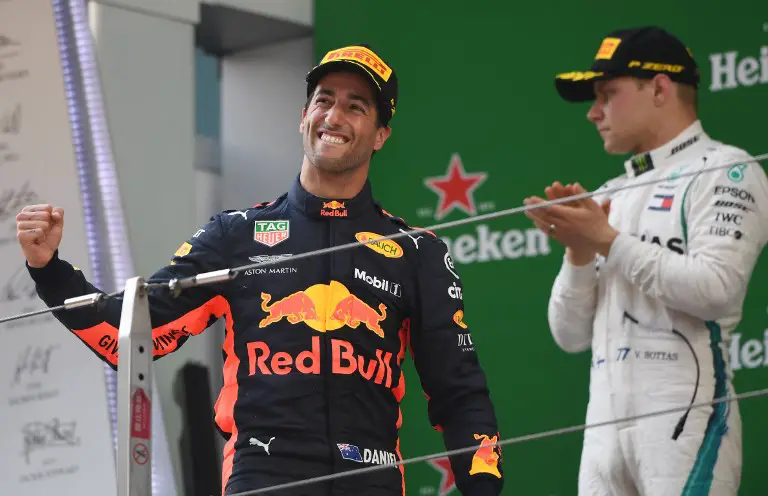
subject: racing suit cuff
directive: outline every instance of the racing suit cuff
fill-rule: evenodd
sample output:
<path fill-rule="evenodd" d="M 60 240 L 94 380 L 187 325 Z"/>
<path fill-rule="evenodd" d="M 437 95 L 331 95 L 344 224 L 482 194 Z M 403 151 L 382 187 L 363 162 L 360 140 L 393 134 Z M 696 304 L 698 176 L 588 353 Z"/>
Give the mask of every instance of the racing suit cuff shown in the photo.
<path fill-rule="evenodd" d="M 597 279 L 596 261 L 594 260 L 587 264 L 579 266 L 574 265 L 568 260 L 567 256 L 564 256 L 563 263 L 560 272 L 560 278 L 563 284 L 568 287 L 591 287 Z"/>
<path fill-rule="evenodd" d="M 617 267 L 621 267 L 627 257 L 631 257 L 633 242 L 638 241 L 634 238 L 626 233 L 619 233 L 614 240 L 607 255 L 605 265 L 606 269 Z"/>
<path fill-rule="evenodd" d="M 58 249 L 54 254 L 53 258 L 44 267 L 38 268 L 34 268 L 25 262 L 28 272 L 35 283 L 43 287 L 55 287 L 70 278 L 75 269 L 68 263 L 62 260 L 58 256 Z"/>

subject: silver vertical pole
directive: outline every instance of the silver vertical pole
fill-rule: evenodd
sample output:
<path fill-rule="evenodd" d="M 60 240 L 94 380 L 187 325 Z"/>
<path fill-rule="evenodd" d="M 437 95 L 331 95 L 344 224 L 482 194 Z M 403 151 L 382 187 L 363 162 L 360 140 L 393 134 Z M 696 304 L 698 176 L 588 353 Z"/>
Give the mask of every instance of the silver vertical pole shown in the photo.
<path fill-rule="evenodd" d="M 145 281 L 140 277 L 133 277 L 126 282 L 119 332 L 118 351 L 118 399 L 117 496 L 152 496 L 151 483 L 151 421 L 152 387 L 151 364 L 153 355 L 152 350 L 152 332 L 147 291 Z"/>

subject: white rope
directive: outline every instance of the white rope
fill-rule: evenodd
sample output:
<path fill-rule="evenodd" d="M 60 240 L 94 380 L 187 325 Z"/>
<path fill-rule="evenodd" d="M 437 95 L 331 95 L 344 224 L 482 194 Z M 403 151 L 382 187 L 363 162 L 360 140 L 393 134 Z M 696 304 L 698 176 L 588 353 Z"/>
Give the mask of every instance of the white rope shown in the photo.
<path fill-rule="evenodd" d="M 439 224 L 424 228 L 419 228 L 384 236 L 364 242 L 353 242 L 294 255 L 278 260 L 271 260 L 197 275 L 182 279 L 165 282 L 155 282 L 148 284 L 152 287 L 168 287 L 175 292 L 191 287 L 206 284 L 221 282 L 232 279 L 242 272 L 249 270 L 309 257 L 328 254 L 347 249 L 355 248 L 367 244 L 389 239 L 396 239 L 417 234 L 422 234 L 426 231 L 433 231 L 474 223 L 559 204 L 590 198 L 598 194 L 607 194 L 663 182 L 675 179 L 728 168 L 738 165 L 751 162 L 758 162 L 768 159 L 768 153 L 753 157 L 750 161 L 740 160 L 685 173 L 674 173 L 664 177 L 632 183 L 632 184 L 602 189 L 577 195 L 545 201 L 537 204 L 527 205 Z"/>
<path fill-rule="evenodd" d="M 354 242 L 302 253 L 277 260 L 272 260 L 198 274 L 190 277 L 165 281 L 151 281 L 146 283 L 148 289 L 162 288 L 171 290 L 176 296 L 181 291 L 188 288 L 232 280 L 240 273 L 248 270 L 336 252 L 390 239 L 396 239 L 421 233 L 474 223 L 559 204 L 590 198 L 598 194 L 607 194 L 668 181 L 675 179 L 733 167 L 744 163 L 759 162 L 768 159 L 768 153 L 754 156 L 750 161 L 740 160 L 685 173 L 676 173 L 663 177 L 611 188 L 600 189 L 595 191 L 494 212 L 434 225 L 429 227 L 413 229 L 361 242 Z M 0 324 L 56 311 L 64 311 L 85 306 L 67 299 L 64 304 L 56 307 L 43 309 L 8 317 L 0 318 Z M 96 293 L 72 300 L 88 297 L 93 299 L 92 304 L 103 301 L 121 293 L 117 292 L 109 295 L 105 295 Z"/>
<path fill-rule="evenodd" d="M 299 254 L 280 260 L 273 260 L 198 274 L 190 277 L 162 282 L 152 281 L 146 284 L 147 288 L 167 288 L 177 295 L 181 290 L 197 286 L 231 280 L 244 271 L 294 260 L 312 257 L 358 247 L 369 243 L 400 238 L 429 231 L 434 231 L 497 218 L 539 208 L 591 198 L 598 194 L 607 194 L 668 181 L 679 178 L 723 169 L 746 163 L 759 162 L 768 159 L 768 153 L 753 157 L 750 161 L 740 160 L 686 173 L 677 173 L 667 176 L 612 188 L 607 188 L 572 196 L 545 201 L 537 204 L 522 206 L 412 230 L 381 237 L 363 242 L 354 242 Z M 768 389 L 763 389 L 707 402 L 589 425 L 580 425 L 507 439 L 488 446 L 499 446 L 566 434 L 571 432 L 636 420 L 708 406 L 722 402 L 767 395 Z M 288 488 L 315 483 L 392 468 L 401 465 L 475 451 L 478 446 L 469 447 L 412 458 L 394 463 L 363 468 L 269 487 L 262 489 L 240 493 L 235 496 L 251 496 Z M 52 312 L 69 310 L 103 304 L 107 299 L 119 296 L 123 292 L 117 292 L 109 294 L 95 293 L 66 300 L 63 305 L 34 311 L 8 317 L 0 318 L 0 324 Z"/>
<path fill-rule="evenodd" d="M 662 410 L 644 414 L 591 424 L 578 425 L 521 436 L 483 445 L 483 447 L 501 446 L 561 435 L 583 430 L 634 421 L 684 411 L 690 409 L 706 407 L 725 402 L 768 395 L 768 388 L 721 398 L 711 401 Z M 231 496 L 255 496 L 274 491 L 328 481 L 344 477 L 366 474 L 403 465 L 456 455 L 474 452 L 478 449 L 478 445 L 405 459 L 394 463 L 372 466 L 286 483 L 249 491 L 232 494 Z"/>

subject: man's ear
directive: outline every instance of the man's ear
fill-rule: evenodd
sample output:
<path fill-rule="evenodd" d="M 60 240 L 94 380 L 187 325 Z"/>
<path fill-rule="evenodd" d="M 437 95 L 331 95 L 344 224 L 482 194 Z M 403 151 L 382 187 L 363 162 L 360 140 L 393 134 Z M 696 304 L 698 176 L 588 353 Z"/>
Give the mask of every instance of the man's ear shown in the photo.
<path fill-rule="evenodd" d="M 654 102 L 658 107 L 666 103 L 672 97 L 671 93 L 675 91 L 674 85 L 668 76 L 659 74 L 651 80 Z"/>
<path fill-rule="evenodd" d="M 391 127 L 387 125 L 387 126 L 380 127 L 377 129 L 376 138 L 374 145 L 374 150 L 380 150 L 384 144 L 391 134 Z"/>
<path fill-rule="evenodd" d="M 304 134 L 304 129 L 306 118 L 307 109 L 303 106 L 301 114 L 300 129 L 300 134 Z"/>

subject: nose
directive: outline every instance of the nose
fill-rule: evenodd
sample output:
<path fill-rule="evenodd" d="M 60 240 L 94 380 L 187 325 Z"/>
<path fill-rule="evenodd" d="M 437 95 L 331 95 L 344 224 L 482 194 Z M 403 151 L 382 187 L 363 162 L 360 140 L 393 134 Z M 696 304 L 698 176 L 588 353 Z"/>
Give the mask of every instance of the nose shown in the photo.
<path fill-rule="evenodd" d="M 328 111 L 325 116 L 325 121 L 328 127 L 332 128 L 339 127 L 343 121 L 342 110 L 338 104 L 334 104 Z"/>
<path fill-rule="evenodd" d="M 587 119 L 593 123 L 596 123 L 603 119 L 604 115 L 602 109 L 597 100 L 596 99 L 590 107 L 587 113 Z"/>

